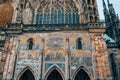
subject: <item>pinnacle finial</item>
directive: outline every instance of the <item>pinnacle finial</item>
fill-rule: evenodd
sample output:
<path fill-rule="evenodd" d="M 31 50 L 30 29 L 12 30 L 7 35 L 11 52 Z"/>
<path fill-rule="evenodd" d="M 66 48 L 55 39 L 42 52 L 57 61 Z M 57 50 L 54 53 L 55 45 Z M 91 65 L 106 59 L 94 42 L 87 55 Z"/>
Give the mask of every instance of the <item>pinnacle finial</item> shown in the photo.
<path fill-rule="evenodd" d="M 107 0 L 108 4 L 108 7 L 110 5 L 110 1 L 108 0 Z"/>
<path fill-rule="evenodd" d="M 103 7 L 106 7 L 106 4 L 104 0 L 103 1 Z"/>

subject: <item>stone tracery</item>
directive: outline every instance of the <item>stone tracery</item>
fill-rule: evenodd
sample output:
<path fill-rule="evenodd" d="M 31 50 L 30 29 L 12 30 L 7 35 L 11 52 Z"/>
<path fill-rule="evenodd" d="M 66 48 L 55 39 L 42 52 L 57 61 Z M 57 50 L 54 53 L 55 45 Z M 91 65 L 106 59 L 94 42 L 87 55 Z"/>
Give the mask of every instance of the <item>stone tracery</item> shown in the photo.
<path fill-rule="evenodd" d="M 72 23 L 77 24 L 79 24 L 79 16 L 77 7 L 76 7 L 74 2 L 72 1 L 74 0 L 58 0 L 60 1 L 56 0 L 51 1 L 53 0 L 44 0 L 40 2 L 42 3 L 41 4 L 38 10 L 37 18 L 36 19 L 36 23 L 39 24 L 74 24 Z"/>

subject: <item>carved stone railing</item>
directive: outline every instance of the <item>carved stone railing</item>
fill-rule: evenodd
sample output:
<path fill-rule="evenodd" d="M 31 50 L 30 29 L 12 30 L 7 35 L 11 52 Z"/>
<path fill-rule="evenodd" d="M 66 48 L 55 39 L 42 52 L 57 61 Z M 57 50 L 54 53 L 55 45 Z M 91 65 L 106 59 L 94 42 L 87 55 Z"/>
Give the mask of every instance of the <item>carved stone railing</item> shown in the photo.
<path fill-rule="evenodd" d="M 64 31 L 79 30 L 87 30 L 95 28 L 96 29 L 105 28 L 103 24 L 105 23 L 98 22 L 96 23 L 91 23 L 77 24 L 38 24 L 40 25 L 34 24 L 25 24 L 25 25 L 22 23 L 18 24 L 16 23 L 12 24 L 14 23 L 11 23 L 7 25 L 6 26 L 6 27 L 0 29 L 2 31 L 4 31 L 9 34 L 20 34 L 24 32 L 34 32 L 49 31 Z"/>
<path fill-rule="evenodd" d="M 43 24 L 37 25 L 33 24 L 29 25 L 17 24 L 8 24 L 8 26 L 5 26 L 7 27 L 3 29 L 10 30 L 14 30 L 18 29 L 16 30 L 22 29 L 24 31 L 43 31 L 46 30 L 44 31 L 49 30 L 79 30 L 88 29 L 88 24 Z"/>
<path fill-rule="evenodd" d="M 13 23 L 9 24 L 6 26 L 6 29 L 10 29 L 8 30 L 13 29 L 22 29 L 26 31 L 27 30 L 80 30 L 89 29 L 90 27 L 99 28 L 104 28 L 104 27 L 103 23 L 91 23 L 77 24 L 39 24 L 41 25 L 33 24 L 28 25 L 20 24 L 11 24 Z"/>
<path fill-rule="evenodd" d="M 97 29 L 102 28 L 106 28 L 105 24 L 106 23 L 102 22 L 93 23 L 95 22 L 91 23 L 88 23 L 89 28 L 99 28 Z"/>

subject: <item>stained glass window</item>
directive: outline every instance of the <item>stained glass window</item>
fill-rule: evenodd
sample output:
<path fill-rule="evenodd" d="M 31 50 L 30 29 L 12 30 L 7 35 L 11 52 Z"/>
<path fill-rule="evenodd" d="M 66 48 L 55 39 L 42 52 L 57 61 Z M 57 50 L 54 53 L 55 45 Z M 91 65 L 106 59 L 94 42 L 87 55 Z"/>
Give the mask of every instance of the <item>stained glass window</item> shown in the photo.
<path fill-rule="evenodd" d="M 52 0 L 54 1 L 50 0 L 44 0 L 41 2 L 41 6 L 38 10 L 38 13 L 36 19 L 36 24 L 79 24 L 79 16 L 77 7 L 76 7 L 74 2 L 73 1 L 73 0 L 66 1 L 62 0 Z"/>

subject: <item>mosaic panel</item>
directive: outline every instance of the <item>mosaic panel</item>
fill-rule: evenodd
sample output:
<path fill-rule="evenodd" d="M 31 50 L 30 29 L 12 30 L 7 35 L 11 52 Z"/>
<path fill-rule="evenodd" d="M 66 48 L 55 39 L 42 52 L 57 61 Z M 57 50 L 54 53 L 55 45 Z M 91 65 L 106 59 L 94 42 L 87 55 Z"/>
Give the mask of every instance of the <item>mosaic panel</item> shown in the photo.
<path fill-rule="evenodd" d="M 63 39 L 61 38 L 50 38 L 48 41 L 47 47 L 48 46 L 50 50 L 55 50 L 55 51 L 60 49 L 63 45 Z"/>
<path fill-rule="evenodd" d="M 78 56 L 80 57 L 71 56 L 71 65 L 76 65 L 81 64 L 89 66 L 92 66 L 92 61 L 91 57 L 86 57 Z"/>
<path fill-rule="evenodd" d="M 50 53 L 45 57 L 45 61 L 56 61 L 54 62 L 59 61 L 65 61 L 65 59 L 62 54 L 57 52 L 58 53 Z"/>

